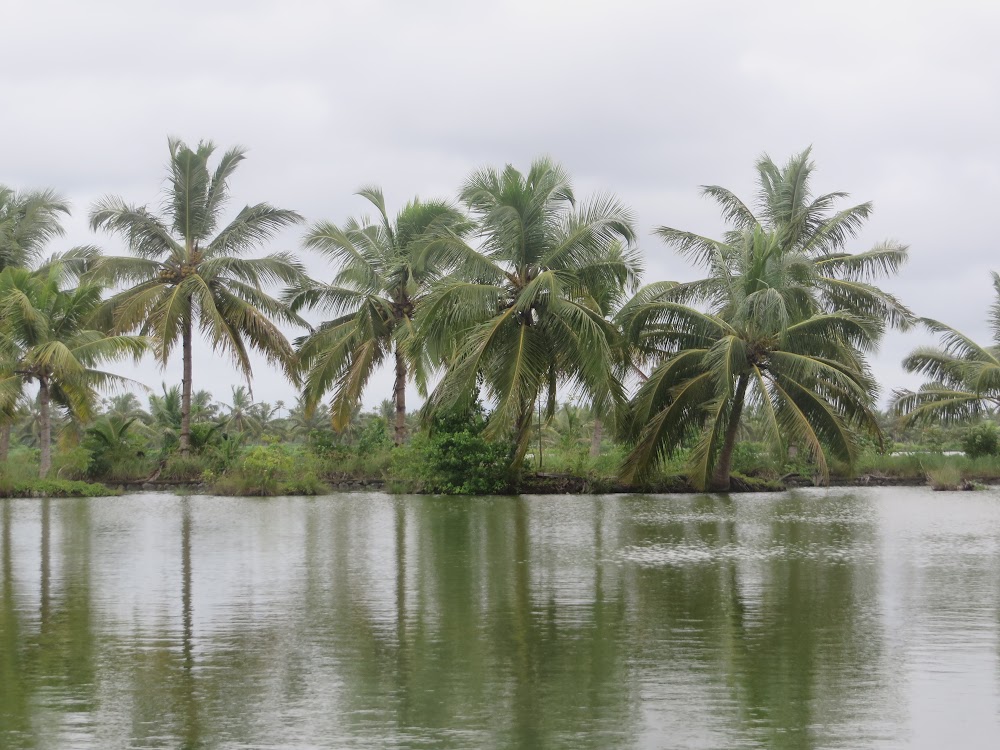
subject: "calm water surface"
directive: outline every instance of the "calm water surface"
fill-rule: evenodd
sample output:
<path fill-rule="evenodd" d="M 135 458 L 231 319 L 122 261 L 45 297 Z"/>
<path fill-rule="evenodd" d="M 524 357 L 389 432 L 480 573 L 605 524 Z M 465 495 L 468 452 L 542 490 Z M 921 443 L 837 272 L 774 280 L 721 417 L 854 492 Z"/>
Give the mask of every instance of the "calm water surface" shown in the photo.
<path fill-rule="evenodd" d="M 937 494 L 917 488 L 733 496 L 617 496 L 460 499 L 366 495 L 270 500 L 142 495 L 92 500 L 0 500 L 0 748 L 650 748 L 1000 748 L 1000 492 Z"/>

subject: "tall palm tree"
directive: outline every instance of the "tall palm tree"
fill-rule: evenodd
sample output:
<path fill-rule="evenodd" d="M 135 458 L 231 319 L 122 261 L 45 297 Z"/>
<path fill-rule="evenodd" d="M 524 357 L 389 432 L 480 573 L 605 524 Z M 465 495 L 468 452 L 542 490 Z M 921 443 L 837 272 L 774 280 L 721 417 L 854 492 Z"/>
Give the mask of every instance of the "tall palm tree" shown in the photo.
<path fill-rule="evenodd" d="M 170 139 L 168 187 L 161 216 L 116 197 L 106 197 L 95 205 L 91 214 L 91 228 L 122 236 L 134 257 L 106 258 L 93 273 L 117 286 L 131 285 L 110 299 L 108 309 L 117 332 L 139 331 L 154 339 L 158 361 L 164 366 L 179 341 L 182 349 L 182 414 L 179 440 L 181 453 L 189 454 L 192 387 L 192 343 L 196 324 L 215 350 L 229 354 L 249 383 L 252 373 L 248 350 L 254 349 L 292 373 L 293 350 L 273 320 L 299 322 L 286 306 L 265 292 L 265 286 L 276 283 L 295 284 L 305 279 L 301 265 L 286 252 L 255 259 L 241 257 L 283 228 L 302 220 L 299 214 L 263 203 L 245 206 L 227 226 L 218 229 L 229 195 L 229 179 L 245 155 L 242 148 L 233 148 L 223 154 L 213 172 L 208 168 L 215 146 L 203 141 L 193 150 L 177 139 Z"/>
<path fill-rule="evenodd" d="M 307 409 L 313 409 L 331 389 L 333 393 L 331 409 L 334 427 L 339 430 L 347 424 L 374 370 L 391 355 L 394 360 L 394 442 L 399 445 L 406 438 L 406 386 L 411 375 L 425 393 L 428 365 L 422 351 L 412 343 L 413 317 L 427 293 L 429 285 L 441 276 L 442 267 L 426 258 L 418 266 L 415 251 L 429 231 L 460 231 L 465 218 L 445 202 L 412 200 L 390 221 L 381 189 L 369 186 L 358 191 L 378 212 L 374 220 L 350 218 L 341 228 L 327 221 L 312 225 L 305 239 L 306 246 L 326 254 L 339 268 L 331 284 L 314 283 L 290 290 L 286 298 L 294 311 L 314 307 L 337 316 L 298 341 L 300 362 L 305 374 L 304 391 Z"/>
<path fill-rule="evenodd" d="M 0 270 L 9 267 L 23 267 L 36 264 L 41 258 L 48 241 L 65 233 L 60 219 L 69 214 L 69 205 L 51 190 L 19 192 L 0 184 Z M 6 462 L 9 453 L 11 426 L 16 414 L 12 411 L 0 414 L 0 462 Z"/>
<path fill-rule="evenodd" d="M 146 350 L 147 341 L 144 337 L 111 335 L 89 327 L 89 322 L 102 301 L 103 286 L 86 282 L 72 289 L 62 287 L 67 272 L 60 264 L 52 264 L 44 274 L 21 268 L 7 268 L 0 272 L 0 317 L 5 322 L 0 331 L 0 350 L 4 355 L 0 360 L 0 401 L 10 404 L 21 400 L 25 384 L 33 382 L 38 384 L 40 448 L 40 476 L 45 478 L 51 466 L 51 407 L 53 403 L 66 409 L 79 420 L 87 420 L 91 414 L 97 388 L 127 382 L 125 378 L 97 369 L 103 363 L 130 356 L 138 360 Z"/>
<path fill-rule="evenodd" d="M 557 387 L 562 383 L 582 393 L 603 413 L 603 405 L 622 398 L 622 390 L 611 365 L 614 330 L 603 315 L 602 303 L 611 288 L 635 285 L 640 264 L 632 248 L 634 234 L 631 213 L 613 197 L 604 194 L 578 206 L 567 174 L 550 160 L 540 158 L 524 175 L 509 165 L 502 171 L 486 168 L 469 177 L 460 195 L 479 227 L 473 245 L 454 233 L 444 232 L 428 246 L 437 252 L 438 262 L 456 268 L 456 273 L 436 284 L 417 317 L 421 335 L 433 360 L 447 362 L 449 368 L 428 402 L 430 410 L 470 405 L 482 386 L 486 400 L 496 404 L 486 432 L 487 436 L 514 435 L 513 465 L 520 465 L 530 436 L 532 414 L 539 398 L 545 398 L 547 419 L 555 412 Z"/>
<path fill-rule="evenodd" d="M 863 253 L 850 254 L 845 245 L 859 230 L 872 209 L 869 203 L 830 213 L 841 192 L 812 197 L 808 182 L 814 168 L 807 149 L 779 170 L 766 155 L 757 164 L 761 187 L 757 201 L 759 217 L 730 192 L 714 185 L 703 192 L 720 203 L 724 216 L 735 225 L 721 242 L 664 226 L 656 231 L 665 241 L 709 270 L 707 278 L 681 284 L 661 282 L 642 289 L 621 311 L 620 320 L 643 360 L 657 367 L 634 397 L 633 448 L 622 470 L 627 479 L 640 479 L 687 440 L 697 439 L 691 454 L 690 479 L 696 487 L 728 490 L 733 452 L 745 403 L 763 410 L 775 446 L 789 440 L 806 445 L 824 477 L 828 475 L 826 451 L 848 462 L 857 454 L 857 431 L 879 435 L 873 401 L 875 390 L 863 356 L 877 347 L 887 325 L 908 326 L 913 315 L 897 300 L 872 282 L 881 275 L 892 273 L 906 260 L 906 247 L 889 241 Z"/>
<path fill-rule="evenodd" d="M 997 299 L 991 307 L 988 316 L 994 342 L 984 346 L 946 324 L 927 318 L 920 319 L 926 327 L 940 335 L 941 343 L 940 347 L 921 347 L 912 352 L 902 363 L 907 372 L 923 374 L 929 380 L 916 391 L 898 390 L 894 393 L 890 409 L 897 415 L 906 415 L 908 423 L 939 421 L 947 424 L 996 415 L 1000 409 L 1000 275 L 994 272 L 992 278 Z"/>

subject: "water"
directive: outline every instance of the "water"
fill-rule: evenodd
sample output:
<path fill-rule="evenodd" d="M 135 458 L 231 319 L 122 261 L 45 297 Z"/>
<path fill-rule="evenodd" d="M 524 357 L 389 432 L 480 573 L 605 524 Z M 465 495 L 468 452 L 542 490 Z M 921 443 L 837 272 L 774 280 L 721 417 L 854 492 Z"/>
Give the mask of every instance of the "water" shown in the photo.
<path fill-rule="evenodd" d="M 919 489 L 865 489 L 734 496 L 632 496 L 459 499 L 365 495 L 271 500 L 143 495 L 93 500 L 0 500 L 0 748 L 594 748 L 996 748 L 1000 738 L 1000 492 L 939 494 Z"/>

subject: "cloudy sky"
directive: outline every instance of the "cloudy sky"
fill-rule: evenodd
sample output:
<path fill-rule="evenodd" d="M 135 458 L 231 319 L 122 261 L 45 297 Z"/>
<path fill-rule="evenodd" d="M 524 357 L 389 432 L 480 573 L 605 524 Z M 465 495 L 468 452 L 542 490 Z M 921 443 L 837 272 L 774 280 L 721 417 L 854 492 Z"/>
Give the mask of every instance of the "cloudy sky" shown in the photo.
<path fill-rule="evenodd" d="M 611 190 L 636 211 L 649 280 L 693 277 L 695 272 L 649 234 L 662 223 L 715 236 L 723 229 L 713 205 L 699 197 L 698 185 L 722 184 L 747 197 L 754 191 L 753 161 L 764 151 L 780 162 L 810 144 L 818 167 L 815 191 L 847 190 L 855 201 L 874 200 L 876 212 L 855 250 L 889 237 L 909 244 L 912 257 L 900 276 L 885 284 L 921 315 L 942 319 L 985 341 L 990 336 L 983 316 L 993 296 L 988 272 L 1000 268 L 993 213 L 1000 194 L 1000 55 L 994 43 L 1000 28 L 1000 3 L 989 1 L 694 2 L 453 0 L 359 1 L 174 0 L 170 3 L 37 1 L 4 4 L 6 64 L 0 78 L 4 128 L 0 181 L 16 188 L 53 187 L 75 207 L 66 235 L 52 250 L 95 241 L 113 255 L 125 252 L 119 241 L 90 234 L 85 218 L 93 201 L 107 193 L 156 206 L 163 187 L 167 135 L 247 146 L 250 154 L 233 179 L 233 208 L 263 200 L 301 212 L 309 221 L 343 219 L 366 209 L 353 192 L 362 184 L 379 183 L 393 208 L 415 195 L 449 198 L 466 175 L 478 166 L 510 163 L 525 169 L 533 157 L 550 154 L 572 174 L 579 195 Z M 885 389 L 917 384 L 898 367 L 902 355 L 928 338 L 912 333 L 891 335 L 874 364 Z M 194 384 L 224 400 L 237 377 L 234 369 L 202 348 Z M 277 372 L 260 363 L 253 384 L 257 399 L 291 401 L 294 393 Z M 179 362 L 162 371 L 147 362 L 134 375 L 150 386 L 180 381 Z M 374 380 L 364 403 L 372 405 L 391 394 L 388 372 Z M 270 249 L 297 249 L 301 229 L 282 236 Z M 321 279 L 331 274 L 320 258 L 309 257 L 306 264 Z"/>

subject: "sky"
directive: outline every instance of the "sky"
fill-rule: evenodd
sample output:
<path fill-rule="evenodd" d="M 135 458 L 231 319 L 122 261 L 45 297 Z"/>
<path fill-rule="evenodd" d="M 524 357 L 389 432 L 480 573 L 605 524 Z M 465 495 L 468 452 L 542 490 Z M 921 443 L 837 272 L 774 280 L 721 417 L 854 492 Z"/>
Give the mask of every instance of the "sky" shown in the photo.
<path fill-rule="evenodd" d="M 115 194 L 132 203 L 158 206 L 164 186 L 168 136 L 249 149 L 232 180 L 232 210 L 261 201 L 299 211 L 309 223 L 368 213 L 356 190 L 369 183 L 382 186 L 392 211 L 414 196 L 451 199 L 466 176 L 485 165 L 527 167 L 535 156 L 548 155 L 568 169 L 579 197 L 611 191 L 634 210 L 648 280 L 697 278 L 696 270 L 652 236 L 653 227 L 667 225 L 717 237 L 725 228 L 714 205 L 699 194 L 699 185 L 720 184 L 749 199 L 755 194 L 754 161 L 765 152 L 779 163 L 811 144 L 815 163 L 814 192 L 848 191 L 851 202 L 874 201 L 875 213 L 850 249 L 861 251 L 886 238 L 908 244 L 911 258 L 898 276 L 883 283 L 919 315 L 940 319 L 985 343 L 991 339 L 985 316 L 994 296 L 989 273 L 1000 268 L 992 213 L 1000 194 L 1000 49 L 1000 3 L 899 1 L 589 2 L 585 0 L 364 2 L 231 0 L 152 2 L 34 0 L 4 3 L 6 64 L 0 76 L 4 136 L 0 141 L 0 183 L 20 189 L 54 188 L 71 202 L 74 213 L 52 251 L 96 243 L 108 254 L 126 254 L 119 239 L 90 232 L 86 215 L 97 198 Z M 920 331 L 889 334 L 872 364 L 884 394 L 920 383 L 899 365 L 906 352 L 933 339 Z M 227 402 L 230 386 L 242 382 L 236 368 L 203 345 L 196 349 L 195 384 Z M 257 359 L 252 386 L 257 400 L 293 402 L 295 393 L 279 372 Z M 148 361 L 121 369 L 149 387 L 180 382 L 180 361 L 171 361 L 165 370 Z M 391 396 L 391 372 L 375 376 L 363 400 L 367 408 Z M 282 234 L 264 249 L 299 251 L 304 226 Z M 329 281 L 333 271 L 322 257 L 301 251 L 311 275 Z"/>

